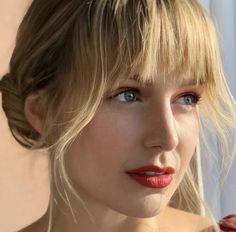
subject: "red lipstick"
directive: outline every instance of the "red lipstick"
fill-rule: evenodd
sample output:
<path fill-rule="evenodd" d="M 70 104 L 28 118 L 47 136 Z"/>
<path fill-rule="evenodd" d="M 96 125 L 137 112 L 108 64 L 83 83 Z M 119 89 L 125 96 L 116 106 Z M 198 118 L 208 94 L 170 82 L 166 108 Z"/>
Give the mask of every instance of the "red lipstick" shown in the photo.
<path fill-rule="evenodd" d="M 176 170 L 172 167 L 164 167 L 162 168 L 157 166 L 149 165 L 151 166 L 146 166 L 136 169 L 127 171 L 126 173 L 134 180 L 140 184 L 146 187 L 153 188 L 164 188 L 168 186 L 171 182 L 173 178 L 173 174 L 175 171 Z"/>

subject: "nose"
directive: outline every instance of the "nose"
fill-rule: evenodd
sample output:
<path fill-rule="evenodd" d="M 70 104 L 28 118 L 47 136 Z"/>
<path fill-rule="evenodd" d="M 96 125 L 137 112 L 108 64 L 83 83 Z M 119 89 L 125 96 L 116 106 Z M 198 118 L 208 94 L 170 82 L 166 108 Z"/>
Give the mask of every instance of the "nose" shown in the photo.
<path fill-rule="evenodd" d="M 150 110 L 148 114 L 149 115 L 147 119 L 146 118 L 147 127 L 147 131 L 145 136 L 144 143 L 145 147 L 150 148 L 157 148 L 162 151 L 170 151 L 174 149 L 175 149 L 179 142 L 179 137 L 177 129 L 177 125 L 175 117 L 172 111 L 171 105 L 165 104 L 161 104 L 160 106 L 155 108 L 155 109 Z"/>

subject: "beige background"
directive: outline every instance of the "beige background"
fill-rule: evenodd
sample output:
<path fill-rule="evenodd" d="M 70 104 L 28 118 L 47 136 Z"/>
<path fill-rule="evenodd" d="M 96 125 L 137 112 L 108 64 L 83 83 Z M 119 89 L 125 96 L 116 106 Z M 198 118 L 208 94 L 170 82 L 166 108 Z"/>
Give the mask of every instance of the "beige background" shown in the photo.
<path fill-rule="evenodd" d="M 45 211 L 47 207 L 49 193 L 47 165 L 47 155 L 40 152 L 30 152 L 25 150 L 16 143 L 11 135 L 7 125 L 6 119 L 1 107 L 1 95 L 0 98 L 0 232 L 11 232 L 16 231 L 26 226 L 39 218 Z M 31 0 L 0 0 L 0 79 L 7 70 L 10 58 L 14 45 L 16 32 L 21 19 Z"/>

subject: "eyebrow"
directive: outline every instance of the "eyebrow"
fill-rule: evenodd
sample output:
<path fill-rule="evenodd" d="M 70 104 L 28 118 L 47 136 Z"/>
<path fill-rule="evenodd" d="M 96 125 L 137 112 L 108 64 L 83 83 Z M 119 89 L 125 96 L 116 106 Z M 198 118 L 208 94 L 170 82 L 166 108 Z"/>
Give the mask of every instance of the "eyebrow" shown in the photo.
<path fill-rule="evenodd" d="M 185 86 L 192 85 L 196 86 L 200 86 L 204 85 L 204 81 L 201 79 L 197 79 L 192 77 L 188 77 L 190 78 L 183 79 L 180 84 L 184 87 Z"/>
<path fill-rule="evenodd" d="M 193 85 L 202 85 L 204 84 L 202 80 L 197 80 L 197 79 L 193 77 L 190 77 L 182 78 L 179 82 L 178 77 L 173 78 L 170 80 L 174 80 L 179 86 L 184 86 L 182 87 L 186 86 Z M 153 81 L 154 79 L 151 80 L 151 79 L 143 81 L 141 81 L 142 77 L 141 79 L 139 75 L 135 75 L 131 77 L 127 80 L 131 80 L 137 82 L 137 83 L 146 87 L 147 86 L 152 86 L 154 81 Z M 168 76 L 166 80 L 167 82 L 168 80 Z"/>
<path fill-rule="evenodd" d="M 152 86 L 153 84 L 153 80 L 149 80 L 141 81 L 142 79 L 139 75 L 135 75 L 131 77 L 127 80 L 131 80 L 136 82 L 141 85 L 145 87 L 148 86 Z"/>
<path fill-rule="evenodd" d="M 181 83 L 181 86 L 193 85 L 197 85 L 202 83 L 197 81 L 199 80 L 192 78 L 188 78 L 186 79 L 181 80 L 180 85 Z"/>

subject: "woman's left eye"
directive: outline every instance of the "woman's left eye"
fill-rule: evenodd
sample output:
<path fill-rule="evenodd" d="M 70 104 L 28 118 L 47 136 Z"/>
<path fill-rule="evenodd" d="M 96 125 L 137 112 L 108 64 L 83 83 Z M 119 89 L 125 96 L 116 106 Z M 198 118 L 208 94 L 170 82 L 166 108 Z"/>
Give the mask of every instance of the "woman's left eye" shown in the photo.
<path fill-rule="evenodd" d="M 200 96 L 196 93 L 188 93 L 183 95 L 182 95 L 179 97 L 178 98 L 176 101 L 178 104 L 189 106 L 193 106 L 196 105 L 199 101 L 200 100 Z"/>

